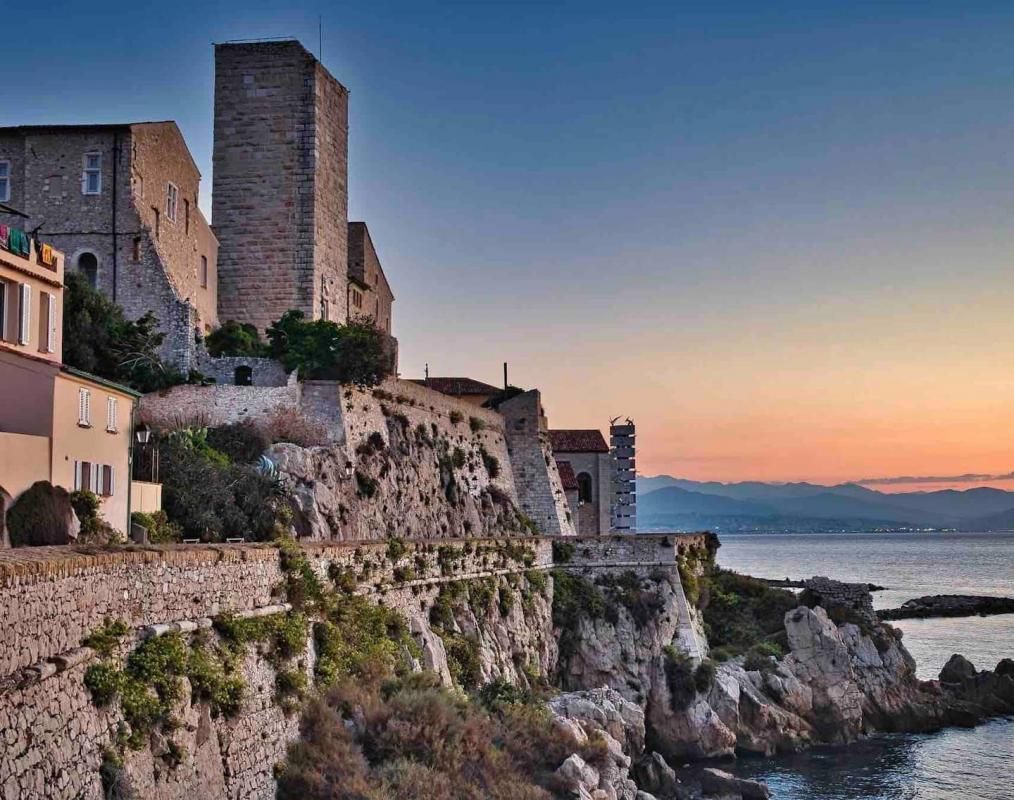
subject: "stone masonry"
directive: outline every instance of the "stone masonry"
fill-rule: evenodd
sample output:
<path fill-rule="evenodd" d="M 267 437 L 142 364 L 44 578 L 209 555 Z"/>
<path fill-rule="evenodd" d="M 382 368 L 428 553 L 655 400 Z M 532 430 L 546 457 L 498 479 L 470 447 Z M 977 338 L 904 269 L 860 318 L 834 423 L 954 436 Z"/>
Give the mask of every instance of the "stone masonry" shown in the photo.
<path fill-rule="evenodd" d="M 28 220 L 0 216 L 0 221 L 31 229 L 41 226 L 40 235 L 67 255 L 67 271 L 84 271 L 100 291 L 122 307 L 132 320 L 152 310 L 167 336 L 162 355 L 184 371 L 192 368 L 197 338 L 218 325 L 216 269 L 218 242 L 198 207 L 200 175 L 177 126 L 172 121 L 118 125 L 30 126 L 0 128 L 0 160 L 11 161 L 11 205 L 30 216 Z M 85 162 L 88 155 L 96 158 L 99 186 L 85 187 Z M 175 220 L 170 219 L 169 186 L 175 187 Z"/>
<path fill-rule="evenodd" d="M 252 323 L 263 330 L 289 309 L 299 309 L 309 318 L 344 322 L 348 281 L 347 224 L 347 91 L 298 41 L 216 44 L 213 217 L 222 246 L 219 310 L 222 319 Z"/>
<path fill-rule="evenodd" d="M 264 545 L 221 545 L 217 546 L 168 546 L 90 554 L 67 547 L 26 548 L 0 553 L 0 738 L 0 797 L 4 800 L 100 800 L 103 796 L 98 769 L 117 723 L 115 711 L 96 708 L 83 684 L 84 673 L 95 654 L 79 642 L 108 618 L 123 620 L 134 631 L 129 648 L 141 637 L 209 628 L 211 618 L 223 613 L 254 617 L 285 610 L 274 591 L 284 578 L 277 548 Z M 250 691 L 236 719 L 213 719 L 204 703 L 181 708 L 179 738 L 185 743 L 182 761 L 173 769 L 154 763 L 151 749 L 128 753 L 125 766 L 144 797 L 159 800 L 222 798 L 268 800 L 274 796 L 273 766 L 284 758 L 286 747 L 298 734 L 298 715 L 287 716 L 274 700 L 274 673 L 259 655 L 251 652 L 242 667 Z M 553 568 L 553 538 L 446 540 L 438 544 L 453 549 L 453 559 L 443 557 L 434 543 L 411 542 L 402 556 L 391 558 L 387 542 L 304 546 L 314 571 L 325 581 L 331 569 L 373 564 L 372 578 L 356 589 L 412 618 L 414 634 L 442 583 Z M 576 538 L 572 569 L 674 568 L 675 553 L 684 547 L 698 547 L 697 536 Z M 530 633 L 526 648 L 552 637 L 546 609 Z M 415 570 L 412 580 L 397 582 L 394 572 L 410 564 Z M 489 652 L 502 668 L 510 668 L 511 652 Z M 524 621 L 518 606 L 512 637 L 520 636 Z M 312 669 L 312 648 L 305 669 Z"/>
<path fill-rule="evenodd" d="M 553 455 L 547 432 L 547 425 L 538 390 L 530 390 L 502 403 L 499 409 L 504 418 L 505 433 L 521 510 L 531 518 L 540 531 L 549 535 L 575 535 L 576 531 L 556 462 Z"/>

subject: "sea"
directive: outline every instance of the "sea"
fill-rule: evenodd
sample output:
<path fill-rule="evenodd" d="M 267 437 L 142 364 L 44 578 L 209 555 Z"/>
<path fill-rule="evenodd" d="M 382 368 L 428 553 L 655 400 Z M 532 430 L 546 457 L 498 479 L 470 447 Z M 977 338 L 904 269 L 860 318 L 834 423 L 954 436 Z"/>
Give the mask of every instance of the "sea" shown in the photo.
<path fill-rule="evenodd" d="M 777 800 L 1014 800 L 1014 718 L 996 719 L 973 730 L 953 729 L 927 735 L 886 735 L 872 737 L 850 746 L 818 748 L 798 754 L 768 759 L 745 757 L 723 767 L 741 776 L 767 782 Z M 887 588 L 874 593 L 875 608 L 890 608 L 918 596 L 938 594 L 1014 595 L 1014 533 L 882 532 L 874 533 L 720 534 L 719 565 L 756 577 L 798 579 L 821 575 L 843 581 L 873 583 Z M 903 641 L 916 660 L 920 678 L 934 679 L 952 653 L 963 653 L 978 669 L 992 669 L 1002 657 L 1014 658 L 1014 614 L 988 617 L 893 621 L 904 633 Z"/>

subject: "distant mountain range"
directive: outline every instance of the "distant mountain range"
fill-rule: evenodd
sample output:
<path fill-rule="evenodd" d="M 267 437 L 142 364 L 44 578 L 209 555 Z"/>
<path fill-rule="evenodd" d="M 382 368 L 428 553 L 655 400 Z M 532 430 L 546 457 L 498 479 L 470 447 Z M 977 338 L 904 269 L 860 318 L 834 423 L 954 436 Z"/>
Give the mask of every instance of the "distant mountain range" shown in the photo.
<path fill-rule="evenodd" d="M 638 478 L 638 527 L 642 530 L 685 530 L 706 528 L 719 531 L 777 530 L 782 531 L 818 531 L 923 528 L 971 530 L 1014 530 L 1014 493 L 992 488 L 909 492 L 888 494 L 850 483 L 828 486 L 803 482 L 782 484 L 758 482 L 725 483 L 696 481 L 665 476 Z"/>

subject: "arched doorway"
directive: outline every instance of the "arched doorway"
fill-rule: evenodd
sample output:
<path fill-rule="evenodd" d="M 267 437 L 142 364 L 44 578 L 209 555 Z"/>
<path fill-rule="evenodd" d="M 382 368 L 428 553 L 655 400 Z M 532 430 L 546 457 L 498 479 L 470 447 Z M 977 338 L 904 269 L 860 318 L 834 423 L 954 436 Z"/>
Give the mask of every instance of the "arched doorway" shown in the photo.
<path fill-rule="evenodd" d="M 77 268 L 85 277 L 92 288 L 97 288 L 98 259 L 94 253 L 86 251 L 78 255 L 77 260 Z"/>
<path fill-rule="evenodd" d="M 582 472 L 577 475 L 578 491 L 578 498 L 581 503 L 589 503 L 593 501 L 593 483 L 590 474 L 586 472 Z"/>

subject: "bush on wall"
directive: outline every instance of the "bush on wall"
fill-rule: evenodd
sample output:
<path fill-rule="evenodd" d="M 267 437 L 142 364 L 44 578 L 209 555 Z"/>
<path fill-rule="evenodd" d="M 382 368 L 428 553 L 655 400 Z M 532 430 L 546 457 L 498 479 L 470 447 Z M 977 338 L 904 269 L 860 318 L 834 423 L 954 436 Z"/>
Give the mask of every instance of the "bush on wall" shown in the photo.
<path fill-rule="evenodd" d="M 290 310 L 267 329 L 270 355 L 282 363 L 288 371 L 298 369 L 301 379 L 335 380 L 341 383 L 367 387 L 377 385 L 392 372 L 392 365 L 384 334 L 371 321 L 350 321 L 342 325 L 324 320 L 307 321 L 302 311 Z"/>

